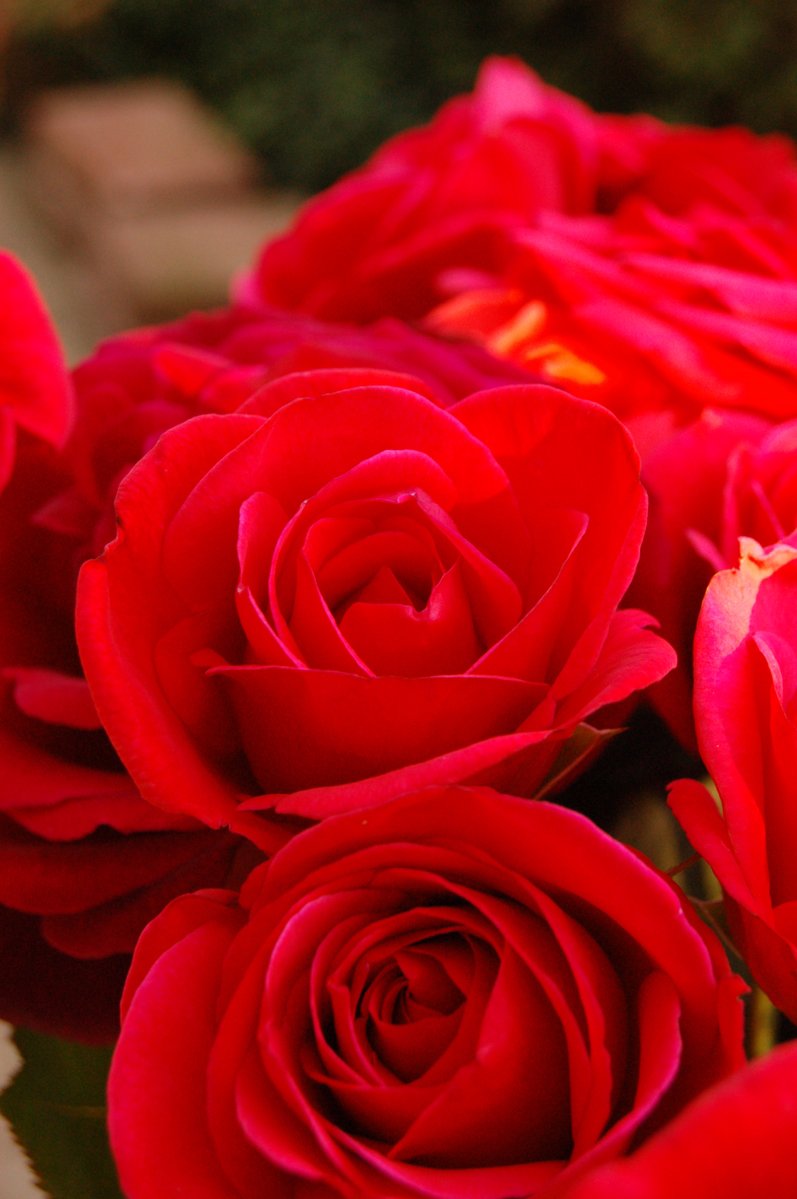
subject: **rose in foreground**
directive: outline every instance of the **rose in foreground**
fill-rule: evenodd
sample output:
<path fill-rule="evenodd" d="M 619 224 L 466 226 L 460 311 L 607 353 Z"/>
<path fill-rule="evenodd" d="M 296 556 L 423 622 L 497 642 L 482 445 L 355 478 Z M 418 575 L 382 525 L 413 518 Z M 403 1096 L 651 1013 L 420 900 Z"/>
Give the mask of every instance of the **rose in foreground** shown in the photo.
<path fill-rule="evenodd" d="M 797 1129 L 797 1096 L 794 1085 L 797 1074 L 797 1045 L 783 1046 L 698 1098 L 675 1120 L 628 1159 L 611 1164 L 587 1176 L 565 1192 L 565 1199 L 671 1199 L 676 1192 L 680 1199 L 704 1199 L 705 1194 L 722 1195 L 724 1199 L 745 1199 L 762 1194 L 772 1199 L 791 1199 L 797 1190 L 797 1157 L 794 1152 L 794 1140 Z"/>
<path fill-rule="evenodd" d="M 708 791 L 695 781 L 682 780 L 673 785 L 670 803 L 696 849 L 706 858 L 723 886 L 729 922 L 742 956 L 773 1002 L 793 1019 L 797 1019 L 797 803 L 794 764 L 797 759 L 797 726 L 795 706 L 797 691 L 797 635 L 794 618 L 797 597 L 797 549 L 779 545 L 765 552 L 754 542 L 746 541 L 739 568 L 716 574 L 706 593 L 695 640 L 695 720 L 701 754 L 719 792 L 722 808 L 720 812 Z"/>
<path fill-rule="evenodd" d="M 631 1143 L 741 1064 L 739 986 L 719 946 L 670 882 L 575 812 L 479 789 L 447 788 L 404 796 L 374 812 L 333 818 L 301 834 L 249 878 L 242 893 L 206 892 L 178 899 L 143 933 L 127 983 L 122 1028 L 109 1083 L 110 1130 L 123 1187 L 130 1199 L 153 1199 L 178 1190 L 208 1199 L 252 1199 L 256 1196 L 474 1196 L 492 1199 L 553 1193 L 557 1183 L 627 1151 Z"/>
<path fill-rule="evenodd" d="M 78 634 L 84 666 L 104 725 L 146 799 L 212 824 L 234 823 L 272 848 L 285 834 L 237 805 L 312 819 L 381 802 L 411 786 L 442 781 L 479 781 L 528 795 L 585 745 L 570 740 L 580 722 L 660 677 L 673 664 L 671 648 L 646 629 L 644 613 L 616 610 L 634 570 L 646 517 L 634 446 L 609 412 L 553 389 L 531 385 L 482 391 L 445 411 L 429 399 L 425 384 L 387 373 L 338 370 L 285 377 L 265 388 L 237 414 L 196 419 L 167 434 L 124 482 L 118 494 L 119 535 L 100 560 L 85 564 L 79 585 Z"/>

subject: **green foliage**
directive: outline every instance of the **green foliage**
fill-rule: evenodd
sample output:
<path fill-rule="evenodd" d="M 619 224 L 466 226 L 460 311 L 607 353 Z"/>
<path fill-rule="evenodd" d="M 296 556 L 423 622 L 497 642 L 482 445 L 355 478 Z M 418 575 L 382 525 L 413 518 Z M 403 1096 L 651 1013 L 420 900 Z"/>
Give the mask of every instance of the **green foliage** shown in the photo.
<path fill-rule="evenodd" d="M 25 1064 L 0 1099 L 0 1110 L 11 1125 L 16 1138 L 24 1150 L 46 1194 L 53 1199 L 122 1199 L 108 1145 L 105 1121 L 105 1089 L 111 1049 L 84 1046 L 24 1030 L 17 1030 L 15 1040 Z"/>
<path fill-rule="evenodd" d="M 780 129 L 797 134 L 797 93 L 793 48 L 797 43 L 797 7 L 769 0 L 585 0 L 306 0 L 301 6 L 287 0 L 111 0 L 104 14 L 76 28 L 35 29 L 19 35 L 12 57 L 12 93 L 34 82 L 123 77 L 162 72 L 182 77 L 208 99 L 263 156 L 274 179 L 314 190 L 360 162 L 389 134 L 427 118 L 451 94 L 471 88 L 479 62 L 489 53 L 520 55 L 551 82 L 608 111 L 649 110 L 667 118 L 709 124 L 741 122 L 759 130 Z"/>

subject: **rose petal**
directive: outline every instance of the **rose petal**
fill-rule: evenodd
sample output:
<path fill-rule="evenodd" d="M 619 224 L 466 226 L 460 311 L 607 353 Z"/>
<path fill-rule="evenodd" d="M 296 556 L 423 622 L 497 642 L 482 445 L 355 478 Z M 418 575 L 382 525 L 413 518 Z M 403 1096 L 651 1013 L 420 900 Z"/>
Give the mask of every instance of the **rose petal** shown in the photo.
<path fill-rule="evenodd" d="M 415 679 L 386 676 L 370 678 L 327 671 L 300 671 L 288 667 L 216 667 L 213 672 L 224 678 L 231 689 L 248 758 L 262 785 L 272 791 L 352 781 L 389 769 L 432 758 L 495 735 L 504 727 L 517 727 L 533 705 L 538 689 L 519 680 L 490 678 L 482 676 L 457 676 Z"/>

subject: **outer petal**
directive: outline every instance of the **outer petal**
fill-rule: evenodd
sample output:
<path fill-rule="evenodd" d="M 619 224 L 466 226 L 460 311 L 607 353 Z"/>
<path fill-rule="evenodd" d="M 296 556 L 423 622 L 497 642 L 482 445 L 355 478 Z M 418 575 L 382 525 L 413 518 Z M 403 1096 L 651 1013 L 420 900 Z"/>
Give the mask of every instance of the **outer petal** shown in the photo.
<path fill-rule="evenodd" d="M 19 263 L 9 253 L 0 253 L 0 295 L 2 299 L 2 311 L 0 315 L 0 406 L 8 409 L 19 426 L 55 445 L 64 442 L 71 420 L 72 397 L 62 353 L 50 321 L 31 279 Z"/>
<path fill-rule="evenodd" d="M 219 968 L 232 936 L 228 920 L 205 924 L 167 952 L 140 987 L 125 1020 L 125 1030 L 118 1043 L 109 1080 L 110 1135 L 122 1185 L 130 1199 L 145 1199 L 186 1192 L 198 1199 L 240 1199 L 221 1172 L 210 1147 L 205 1114 L 205 1065 L 212 1041 Z M 191 1000 L 187 1006 L 182 988 L 174 986 L 174 980 L 186 973 L 191 977 Z"/>
<path fill-rule="evenodd" d="M 222 672 L 232 686 L 247 756 L 262 786 L 274 792 L 353 782 L 359 779 L 435 758 L 496 736 L 505 728 L 516 728 L 545 694 L 545 688 L 513 679 L 498 679 L 473 675 L 433 678 L 372 678 L 318 670 L 300 670 L 290 667 L 234 667 Z"/>
<path fill-rule="evenodd" d="M 147 610 L 153 599 L 149 582 L 160 559 L 162 528 L 183 497 L 184 489 L 227 449 L 234 448 L 262 424 L 256 417 L 207 417 L 187 431 L 184 425 L 162 440 L 153 457 L 129 474 L 119 495 L 120 532 L 106 559 L 87 562 L 81 571 L 77 604 L 77 632 L 85 669 L 99 714 L 112 736 L 123 735 L 122 756 L 145 797 L 177 810 L 197 812 L 205 824 L 225 824 L 235 812 L 236 792 L 198 757 L 187 731 L 164 697 L 150 650 L 130 656 L 127 646 L 144 644 L 169 597 L 163 595 L 154 613 Z M 140 498 L 148 518 L 126 528 L 126 506 Z M 168 467 L 159 468 L 168 453 Z M 234 541 L 231 550 L 234 569 Z"/>

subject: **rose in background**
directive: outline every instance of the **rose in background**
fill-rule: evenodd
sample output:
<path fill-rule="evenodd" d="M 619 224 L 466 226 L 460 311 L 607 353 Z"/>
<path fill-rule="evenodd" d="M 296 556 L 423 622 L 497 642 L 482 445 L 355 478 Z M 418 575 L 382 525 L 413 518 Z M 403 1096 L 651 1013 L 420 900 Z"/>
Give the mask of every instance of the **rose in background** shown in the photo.
<path fill-rule="evenodd" d="M 672 786 L 671 805 L 693 844 L 711 866 L 722 885 L 731 933 L 753 974 L 778 1008 L 797 1020 L 797 875 L 794 868 L 797 831 L 794 767 L 797 738 L 794 697 L 797 692 L 797 653 L 794 614 L 797 595 L 797 549 L 783 545 L 765 551 L 753 541 L 744 542 L 740 567 L 716 574 L 706 593 L 695 640 L 695 720 L 701 753 L 719 794 L 721 810 L 703 785 L 683 779 Z"/>
<path fill-rule="evenodd" d="M 797 415 L 797 248 L 794 215 L 797 204 L 797 165 L 788 139 L 758 138 L 744 130 L 668 130 L 662 125 L 657 136 L 645 138 L 644 166 L 616 196 L 616 206 L 584 215 L 546 210 L 515 235 L 502 277 L 464 288 L 430 314 L 429 325 L 437 331 L 470 337 L 492 350 L 606 405 L 626 420 L 644 411 L 671 410 L 682 423 L 709 407 L 742 410 L 781 420 Z M 627 124 L 626 135 L 632 141 L 638 126 Z"/>
<path fill-rule="evenodd" d="M 7 252 L 0 252 L 0 297 L 2 301 L 2 315 L 0 319 L 0 489 L 6 483 L 13 468 L 18 431 L 23 431 L 54 445 L 62 444 L 68 433 L 71 416 L 71 395 L 62 353 L 57 337 L 33 281 L 19 262 Z"/>
<path fill-rule="evenodd" d="M 588 1175 L 564 1192 L 565 1199 L 671 1199 L 675 1179 L 680 1199 L 702 1199 L 708 1190 L 729 1199 L 745 1199 L 754 1194 L 765 1194 L 775 1199 L 790 1199 L 797 1187 L 797 1162 L 793 1150 L 797 1113 L 794 1084 L 797 1067 L 797 1045 L 783 1046 L 704 1094 L 629 1158 L 608 1165 Z"/>
<path fill-rule="evenodd" d="M 722 950 L 669 881 L 578 814 L 544 803 L 531 804 L 483 789 L 445 788 L 408 794 L 373 812 L 332 818 L 300 835 L 249 878 L 242 893 L 206 892 L 176 900 L 142 935 L 126 988 L 122 1031 L 108 1087 L 111 1137 L 123 1187 L 129 1199 L 149 1199 L 176 1187 L 214 1199 L 268 1195 L 506 1196 L 547 1194 L 569 1178 L 620 1155 L 741 1063 L 739 981 L 730 972 Z"/>
<path fill-rule="evenodd" d="M 371 370 L 338 369 L 288 376 L 263 388 L 236 414 L 198 418 L 166 434 L 118 489 L 119 536 L 80 576 L 77 620 L 81 655 L 101 719 L 145 798 L 213 825 L 233 824 L 271 851 L 284 835 L 283 816 L 319 819 L 338 811 L 377 804 L 420 783 L 478 780 L 529 796 L 595 744 L 596 732 L 578 725 L 661 677 L 674 662 L 670 647 L 647 629 L 643 612 L 616 610 L 635 569 L 647 508 L 633 445 L 618 421 L 606 410 L 550 388 L 531 385 L 486 390 L 443 411 L 422 381 Z"/>
<path fill-rule="evenodd" d="M 513 381 L 522 373 L 471 346 L 456 347 L 388 320 L 368 330 L 332 326 L 284 314 L 225 310 L 110 339 L 74 372 L 75 411 L 72 432 L 61 452 L 29 436 L 22 439 L 8 490 L 0 499 L 0 748 L 4 766 L 0 786 L 0 926 L 0 1010 L 6 1019 L 84 1038 L 110 1037 L 117 1025 L 117 1004 L 127 959 L 141 928 L 173 896 L 200 886 L 235 884 L 257 857 L 237 839 L 160 810 L 143 801 L 108 742 L 83 679 L 74 637 L 73 618 L 77 572 L 84 559 L 100 552 L 115 530 L 113 503 L 119 482 L 164 430 L 202 412 L 233 408 L 266 380 L 298 365 L 407 362 L 430 379 L 429 394 L 442 406 L 485 384 Z M 20 397 L 30 381 L 23 364 L 43 369 L 51 360 L 15 335 L 15 357 L 7 359 L 8 388 Z M 34 395 L 26 391 L 22 415 L 34 409 Z M 66 391 L 66 381 L 58 376 L 50 392 Z"/>
<path fill-rule="evenodd" d="M 491 350 L 610 407 L 624 418 L 649 410 L 673 410 L 682 422 L 694 418 L 706 406 L 748 410 L 781 419 L 797 415 L 797 284 L 795 280 L 797 177 L 793 148 L 785 137 L 758 137 L 744 130 L 670 127 L 648 118 L 604 117 L 546 86 L 518 61 L 489 60 L 472 95 L 450 103 L 429 126 L 389 141 L 368 164 L 307 204 L 290 232 L 264 249 L 244 292 L 249 298 L 335 319 L 368 320 L 387 313 L 426 319 L 438 331 L 474 339 Z"/>

